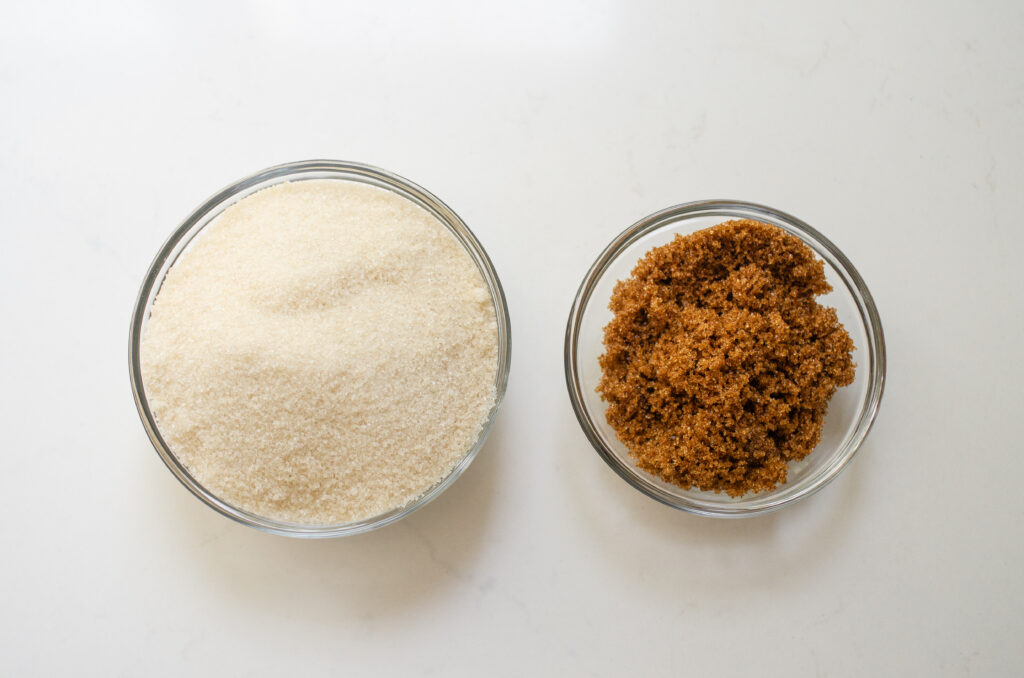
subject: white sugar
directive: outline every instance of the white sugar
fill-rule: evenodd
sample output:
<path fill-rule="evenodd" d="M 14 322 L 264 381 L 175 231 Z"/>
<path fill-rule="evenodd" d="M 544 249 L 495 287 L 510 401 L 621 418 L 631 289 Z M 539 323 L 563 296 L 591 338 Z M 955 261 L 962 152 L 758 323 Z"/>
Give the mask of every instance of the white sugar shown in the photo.
<path fill-rule="evenodd" d="M 264 517 L 307 524 L 348 522 L 368 518 L 409 503 L 447 475 L 477 439 L 496 397 L 497 329 L 488 287 L 469 255 L 437 219 L 412 202 L 389 191 L 350 181 L 309 180 L 275 185 L 241 200 L 210 224 L 170 270 L 155 301 L 143 339 L 141 357 L 146 394 L 160 430 L 171 449 L 202 485 L 227 502 Z"/>

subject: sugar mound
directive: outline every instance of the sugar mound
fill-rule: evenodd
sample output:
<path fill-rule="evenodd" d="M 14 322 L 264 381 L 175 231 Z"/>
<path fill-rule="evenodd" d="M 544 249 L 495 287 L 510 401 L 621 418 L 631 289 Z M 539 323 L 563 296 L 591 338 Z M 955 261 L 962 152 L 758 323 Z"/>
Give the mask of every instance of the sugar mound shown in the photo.
<path fill-rule="evenodd" d="M 278 184 L 242 199 L 210 223 L 170 269 L 154 303 L 141 346 L 142 374 L 149 402 L 160 431 L 174 454 L 207 489 L 236 507 L 274 519 L 306 524 L 328 524 L 363 520 L 409 503 L 447 475 L 478 437 L 494 403 L 497 350 L 495 311 L 485 282 L 466 250 L 432 214 L 393 192 L 352 181 L 326 179 Z"/>

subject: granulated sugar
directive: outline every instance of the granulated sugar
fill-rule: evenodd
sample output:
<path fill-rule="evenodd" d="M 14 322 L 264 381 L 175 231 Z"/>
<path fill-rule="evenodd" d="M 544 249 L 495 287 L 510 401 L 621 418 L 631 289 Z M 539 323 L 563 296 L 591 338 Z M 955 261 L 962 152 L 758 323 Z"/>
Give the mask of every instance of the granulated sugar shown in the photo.
<path fill-rule="evenodd" d="M 496 397 L 497 333 L 494 308 L 485 281 L 465 250 L 436 218 L 410 201 L 384 189 L 342 180 L 308 180 L 276 185 L 241 200 L 210 224 L 170 270 L 153 305 L 140 352 L 146 393 L 159 428 L 170 449 L 204 487 L 235 506 L 269 518 L 307 524 L 348 522 L 368 518 L 409 503 L 448 474 L 478 438 Z"/>

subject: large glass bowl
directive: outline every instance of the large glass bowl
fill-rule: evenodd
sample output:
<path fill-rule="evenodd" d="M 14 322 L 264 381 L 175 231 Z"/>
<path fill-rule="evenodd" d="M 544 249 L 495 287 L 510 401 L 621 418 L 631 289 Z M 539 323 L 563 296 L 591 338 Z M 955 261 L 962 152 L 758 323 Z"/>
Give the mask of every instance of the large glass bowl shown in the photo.
<path fill-rule="evenodd" d="M 510 364 L 510 323 L 505 297 L 498 277 L 484 249 L 466 225 L 449 207 L 428 191 L 401 177 L 380 169 L 357 163 L 327 160 L 314 160 L 291 163 L 269 168 L 228 186 L 198 207 L 174 232 L 160 250 L 147 272 L 135 305 L 130 326 L 129 364 L 131 384 L 140 417 L 152 443 L 167 466 L 184 486 L 207 505 L 226 516 L 251 527 L 281 535 L 312 538 L 336 537 L 369 531 L 396 521 L 425 505 L 442 493 L 464 472 L 481 448 L 492 426 L 496 413 L 505 393 Z M 495 372 L 496 401 L 477 440 L 464 454 L 449 474 L 409 504 L 365 520 L 349 523 L 320 525 L 283 522 L 251 513 L 225 502 L 203 486 L 176 457 L 162 437 L 148 402 L 140 364 L 140 347 L 153 302 L 168 271 L 192 240 L 225 209 L 252 193 L 279 183 L 313 179 L 331 179 L 361 182 L 394 192 L 414 202 L 438 218 L 470 255 L 488 286 L 495 311 L 498 337 L 498 354 Z"/>
<path fill-rule="evenodd" d="M 585 276 L 571 308 L 565 339 L 565 372 L 570 399 L 582 429 L 598 453 L 618 475 L 641 492 L 672 507 L 705 516 L 740 517 L 776 510 L 814 493 L 828 483 L 847 465 L 867 435 L 877 412 L 883 391 L 885 372 L 885 349 L 881 323 L 874 302 L 863 280 L 847 257 L 817 230 L 788 214 L 760 205 L 740 201 L 716 200 L 677 205 L 646 217 L 624 231 L 603 251 Z M 636 263 L 652 248 L 670 242 L 676 234 L 687 234 L 733 219 L 752 219 L 778 226 L 801 239 L 824 261 L 825 274 L 834 291 L 818 298 L 820 303 L 833 307 L 855 343 L 856 378 L 853 384 L 838 390 L 830 402 L 820 444 L 803 460 L 790 464 L 787 482 L 770 491 L 734 498 L 725 494 L 677 487 L 639 469 L 604 417 L 607 407 L 596 391 L 602 373 L 597 359 L 603 352 L 603 329 L 613 316 L 607 305 L 616 282 L 629 276 Z"/>

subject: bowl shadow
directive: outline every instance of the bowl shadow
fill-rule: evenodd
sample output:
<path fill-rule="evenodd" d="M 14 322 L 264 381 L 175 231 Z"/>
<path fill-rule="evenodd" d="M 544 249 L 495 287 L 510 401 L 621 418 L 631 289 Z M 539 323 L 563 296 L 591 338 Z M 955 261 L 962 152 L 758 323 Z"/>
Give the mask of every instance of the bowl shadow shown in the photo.
<path fill-rule="evenodd" d="M 584 472 L 566 476 L 566 487 L 578 529 L 591 535 L 610 560 L 627 573 L 642 571 L 650 585 L 668 591 L 713 586 L 737 596 L 754 589 L 781 588 L 797 584 L 808 572 L 824 568 L 853 529 L 853 517 L 863 501 L 862 466 L 857 462 L 870 455 L 870 439 L 838 477 L 815 494 L 771 513 L 742 518 L 714 518 L 695 515 L 661 504 L 627 484 L 606 465 L 571 418 L 571 411 L 563 427 L 563 454 L 571 456 L 571 466 L 586 467 Z M 669 551 L 674 562 L 652 567 L 648 566 L 653 551 Z"/>
<path fill-rule="evenodd" d="M 486 444 L 460 478 L 431 503 L 395 523 L 368 533 L 326 540 L 307 540 L 267 534 L 231 521 L 199 503 L 177 483 L 165 482 L 153 494 L 154 519 L 167 528 L 175 550 L 187 554 L 179 560 L 200 570 L 197 577 L 208 583 L 212 592 L 253 613 L 278 614 L 287 611 L 325 623 L 354 616 L 365 620 L 403 614 L 456 586 L 486 586 L 474 576 L 472 566 L 492 516 L 494 499 L 509 441 L 499 412 Z"/>

